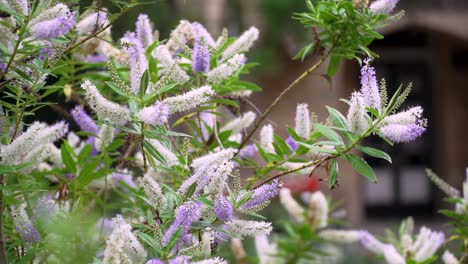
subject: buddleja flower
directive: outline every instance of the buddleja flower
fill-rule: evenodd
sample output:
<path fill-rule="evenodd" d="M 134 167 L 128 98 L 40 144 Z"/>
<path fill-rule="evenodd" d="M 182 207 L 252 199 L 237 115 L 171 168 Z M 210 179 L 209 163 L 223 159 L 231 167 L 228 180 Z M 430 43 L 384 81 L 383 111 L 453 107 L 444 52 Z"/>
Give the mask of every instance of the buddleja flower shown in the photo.
<path fill-rule="evenodd" d="M 199 157 L 195 159 L 194 159 L 190 166 L 194 168 L 195 169 L 199 169 L 207 165 L 221 164 L 222 163 L 233 158 L 233 157 L 236 152 L 236 150 L 232 148 L 227 148 Z"/>
<path fill-rule="evenodd" d="M 158 209 L 167 205 L 167 200 L 162 191 L 160 186 L 159 185 L 153 178 L 150 174 L 146 173 L 139 181 L 141 186 L 143 186 L 144 191 L 149 201 L 151 206 L 156 209 Z"/>
<path fill-rule="evenodd" d="M 364 233 L 361 238 L 361 244 L 367 249 L 373 253 L 377 255 L 383 255 L 387 263 L 392 264 L 405 264 L 406 262 L 402 256 L 398 253 L 393 245 L 389 244 L 385 244 L 377 240 L 375 237 L 368 233 Z"/>
<path fill-rule="evenodd" d="M 229 58 L 234 55 L 238 53 L 240 53 L 248 51 L 253 44 L 258 38 L 259 34 L 259 30 L 255 27 L 251 27 L 246 31 L 224 51 L 222 56 L 224 59 Z"/>
<path fill-rule="evenodd" d="M 127 32 L 121 40 L 123 48 L 129 56 L 130 76 L 130 83 L 131 89 L 135 95 L 139 92 L 141 78 L 143 74 L 148 68 L 148 62 L 146 58 L 143 46 L 139 39 L 137 37 L 135 33 L 131 32 Z"/>
<path fill-rule="evenodd" d="M 12 206 L 10 207 L 12 218 L 13 216 L 13 221 L 18 232 L 25 241 L 29 243 L 39 242 L 41 240 L 41 236 L 33 225 L 27 214 L 25 210 L 25 205 L 22 205 L 18 206 Z"/>
<path fill-rule="evenodd" d="M 88 80 L 87 80 L 80 86 L 85 90 L 86 94 L 86 100 L 91 109 L 97 113 L 99 119 L 107 119 L 111 122 L 116 124 L 123 125 L 130 120 L 130 115 L 128 109 L 109 100 L 103 97 L 97 89 L 95 85 Z"/>
<path fill-rule="evenodd" d="M 254 144 L 248 144 L 239 151 L 238 157 L 241 158 L 252 158 L 258 151 L 258 149 L 256 145 Z"/>
<path fill-rule="evenodd" d="M 99 129 L 97 125 L 91 117 L 86 113 L 82 107 L 78 105 L 71 112 L 72 116 L 74 120 L 78 125 L 82 131 L 88 132 L 92 134 L 96 135 L 99 133 Z"/>
<path fill-rule="evenodd" d="M 445 235 L 441 232 L 435 232 L 423 226 L 420 230 L 416 239 L 412 245 L 411 250 L 414 255 L 414 260 L 419 262 L 423 262 L 433 256 L 438 249 L 445 241 Z"/>
<path fill-rule="evenodd" d="M 261 186 L 254 190 L 253 194 L 249 201 L 240 207 L 241 209 L 246 210 L 255 207 L 263 205 L 268 202 L 273 198 L 277 196 L 279 192 L 282 187 L 282 183 L 278 183 L 280 182 L 278 180 L 274 180 L 273 183 L 269 184 L 265 184 Z"/>
<path fill-rule="evenodd" d="M 266 235 L 258 235 L 256 236 L 255 237 L 255 246 L 256 250 L 259 260 L 259 264 L 266 264 L 275 263 L 276 259 L 275 256 L 278 252 L 277 247 L 275 243 L 270 243 Z"/>
<path fill-rule="evenodd" d="M 355 134 L 360 135 L 364 133 L 369 128 L 369 124 L 366 118 L 366 112 L 364 100 L 363 95 L 359 92 L 354 92 L 352 95 L 350 102 L 351 102 L 347 117 L 347 123 L 349 131 Z"/>
<path fill-rule="evenodd" d="M 182 112 L 190 110 L 208 101 L 215 93 L 210 86 L 204 86 L 188 92 L 182 95 L 167 98 L 162 102 L 169 106 L 170 110 L 170 113 Z"/>
<path fill-rule="evenodd" d="M 214 211 L 218 219 L 223 220 L 221 221 L 226 221 L 231 219 L 233 215 L 233 208 L 231 204 L 228 199 L 224 196 L 222 195 L 218 195 L 214 202 Z"/>
<path fill-rule="evenodd" d="M 143 247 L 132 232 L 132 227 L 119 215 L 112 219 L 112 223 L 113 229 L 111 234 L 106 242 L 106 247 L 104 252 L 104 256 L 103 263 L 106 264 L 134 263 L 141 263 L 146 257 L 146 252 Z"/>
<path fill-rule="evenodd" d="M 153 34 L 153 30 L 147 15 L 145 14 L 140 14 L 138 17 L 136 24 L 136 35 L 143 47 L 146 47 L 150 45 L 154 42 Z"/>
<path fill-rule="evenodd" d="M 242 117 L 239 117 L 232 120 L 225 125 L 219 130 L 222 132 L 232 130 L 232 134 L 235 134 L 243 132 L 246 129 L 252 125 L 256 117 L 255 113 L 251 111 L 244 113 Z"/>
<path fill-rule="evenodd" d="M 242 220 L 235 219 L 227 222 L 225 227 L 227 232 L 234 234 L 237 236 L 242 237 L 248 236 L 253 237 L 260 235 L 268 235 L 272 230 L 271 223 L 267 222 L 256 221 Z"/>
<path fill-rule="evenodd" d="M 282 188 L 279 195 L 281 204 L 282 206 L 296 222 L 300 223 L 303 221 L 305 212 L 304 208 L 292 197 L 290 189 L 286 188 Z"/>
<path fill-rule="evenodd" d="M 179 164 L 179 161 L 177 157 L 169 148 L 164 145 L 159 141 L 155 139 L 150 139 L 149 142 L 161 156 L 164 160 L 167 165 L 170 166 L 174 166 Z"/>
<path fill-rule="evenodd" d="M 309 139 L 310 135 L 311 127 L 310 115 L 307 104 L 299 104 L 296 109 L 295 128 L 295 132 L 301 137 L 305 139 Z"/>
<path fill-rule="evenodd" d="M 178 25 L 171 33 L 166 45 L 167 45 L 168 49 L 174 51 L 178 50 L 178 49 L 186 47 L 186 43 L 190 40 L 194 38 L 194 36 L 193 27 L 191 23 L 185 20 L 181 20 Z"/>
<path fill-rule="evenodd" d="M 24 16 L 27 16 L 29 13 L 29 9 L 30 9 L 28 0 L 5 0 L 7 1 L 2 1 L 3 3 L 1 4 L 5 4 L 8 6 L 14 11 Z"/>
<path fill-rule="evenodd" d="M 215 47 L 216 45 L 216 44 L 210 33 L 209 33 L 204 26 L 197 22 L 193 22 L 195 23 L 192 23 L 193 32 L 195 36 L 195 38 L 203 38 L 206 43 L 211 47 Z"/>
<path fill-rule="evenodd" d="M 218 66 L 209 72 L 207 74 L 207 80 L 211 83 L 218 84 L 230 77 L 237 71 L 239 70 L 241 66 L 245 64 L 245 60 L 246 60 L 245 56 L 240 54 L 236 54 L 226 62 Z"/>
<path fill-rule="evenodd" d="M 353 243 L 359 241 L 362 237 L 362 236 L 366 234 L 366 231 L 346 230 L 327 229 L 322 231 L 319 234 L 320 237 L 326 240 L 339 243 Z"/>
<path fill-rule="evenodd" d="M 381 100 L 375 71 L 374 67 L 370 66 L 370 60 L 372 59 L 368 58 L 364 61 L 365 65 L 361 69 L 361 93 L 363 97 L 365 106 L 374 108 L 380 111 L 381 105 Z"/>
<path fill-rule="evenodd" d="M 443 254 L 442 257 L 442 261 L 443 259 L 444 264 L 460 264 L 460 263 L 457 259 L 450 251 L 446 250 Z"/>
<path fill-rule="evenodd" d="M 267 152 L 270 153 L 274 153 L 275 151 L 273 144 L 274 138 L 274 132 L 273 128 L 271 124 L 266 124 L 268 125 L 263 126 L 260 132 L 260 144 L 263 149 Z"/>
<path fill-rule="evenodd" d="M 201 210 L 203 206 L 198 203 L 190 201 L 184 203 L 175 210 L 175 219 L 167 231 L 163 238 L 163 246 L 167 246 L 173 235 L 179 228 L 182 228 L 182 233 L 180 237 L 184 237 L 187 233 L 193 222 L 198 221 L 201 215 Z"/>
<path fill-rule="evenodd" d="M 293 137 L 289 136 L 285 141 L 285 142 L 290 148 L 292 152 L 296 151 L 299 147 L 299 145 Z"/>
<path fill-rule="evenodd" d="M 393 10 L 399 1 L 400 0 L 376 0 L 369 7 L 371 12 L 381 14 L 390 14 Z"/>
<path fill-rule="evenodd" d="M 393 142 L 397 143 L 413 141 L 420 136 L 426 131 L 425 126 L 426 120 L 422 118 L 423 109 L 419 105 L 402 112 L 385 117 L 382 121 L 380 130 L 383 135 Z"/>
<path fill-rule="evenodd" d="M 108 17 L 106 12 L 102 11 L 98 11 L 87 16 L 79 21 L 76 26 L 76 29 L 79 34 L 84 35 L 90 34 L 102 28 L 106 25 L 108 24 Z"/>
<path fill-rule="evenodd" d="M 182 183 L 178 191 L 179 193 L 184 194 L 194 183 L 198 182 L 196 192 L 203 190 L 209 183 L 208 189 L 217 193 L 225 184 L 224 180 L 232 171 L 235 165 L 230 160 L 232 159 L 236 151 L 235 149 L 228 148 L 194 159 L 191 165 L 193 169 L 194 173 Z"/>
<path fill-rule="evenodd" d="M 51 216 L 52 216 L 58 211 L 59 207 L 58 203 L 53 199 L 51 195 L 45 195 L 37 199 L 35 208 L 33 213 L 32 220 L 35 222 L 44 220 L 45 221 L 49 220 Z"/>
<path fill-rule="evenodd" d="M 174 67 L 175 67 L 176 71 L 182 72 L 178 75 L 183 75 L 184 72 L 186 76 L 186 74 L 178 65 L 176 61 L 172 56 L 171 52 L 169 50 L 166 45 L 160 45 L 156 47 L 152 53 L 152 56 L 158 61 L 158 65 L 162 67 L 163 68 L 162 70 L 163 72 L 168 71 L 169 68 Z"/>
<path fill-rule="evenodd" d="M 207 192 L 215 194 L 222 192 L 224 188 L 227 184 L 227 179 L 232 173 L 235 167 L 235 163 L 231 161 L 227 161 L 222 164 L 214 168 L 213 173 L 209 176 L 206 175 L 200 179 L 199 183 L 197 187 L 196 192 L 201 191 L 205 187 Z M 206 188 L 205 186 L 206 183 Z"/>
<path fill-rule="evenodd" d="M 328 204 L 326 198 L 323 194 L 322 192 L 318 191 L 319 192 L 314 192 L 311 196 L 309 202 L 309 220 L 314 227 L 321 228 L 326 227 L 328 224 Z"/>
<path fill-rule="evenodd" d="M 195 74 L 199 72 L 206 73 L 207 73 L 210 67 L 210 54 L 208 49 L 208 45 L 205 39 L 201 36 L 200 36 L 195 39 L 195 41 L 193 50 L 192 61 L 192 69 Z"/>
<path fill-rule="evenodd" d="M 70 29 L 74 26 L 75 22 L 75 16 L 70 11 L 66 5 L 60 3 L 50 9 L 46 10 L 45 12 L 34 19 L 31 24 L 31 28 L 32 36 L 38 39 L 45 39 L 45 40 L 61 36 L 69 32 Z"/>
<path fill-rule="evenodd" d="M 15 139 L 8 145 L 1 149 L 2 164 L 11 164 L 9 165 L 20 163 L 22 160 L 32 149 L 48 143 L 52 143 L 65 135 L 68 131 L 68 125 L 62 121 L 50 126 L 44 123 L 39 122 L 35 122 L 23 133 Z"/>
<path fill-rule="evenodd" d="M 425 131 L 426 129 L 423 124 L 420 123 L 418 124 L 401 125 L 393 124 L 384 126 L 380 130 L 383 135 L 391 141 L 395 143 L 409 142 L 414 140 L 421 136 Z"/>
<path fill-rule="evenodd" d="M 161 125 L 167 122 L 169 117 L 169 106 L 162 102 L 158 101 L 157 101 L 151 106 L 145 107 L 141 110 L 139 114 L 142 121 L 146 124 L 154 126 Z"/>
<path fill-rule="evenodd" d="M 404 236 L 403 242 L 402 253 L 398 252 L 394 246 L 390 244 L 385 244 L 379 241 L 369 233 L 365 233 L 361 238 L 361 244 L 376 255 L 383 255 L 388 263 L 402 264 L 406 263 L 404 256 L 408 255 L 415 261 L 418 263 L 424 262 L 432 257 L 445 240 L 445 235 L 441 232 L 435 232 L 425 227 L 422 227 L 414 242 L 409 235 Z"/>
<path fill-rule="evenodd" d="M 227 262 L 221 258 L 217 257 L 215 258 L 210 259 L 194 262 L 191 263 L 193 264 L 227 264 Z"/>

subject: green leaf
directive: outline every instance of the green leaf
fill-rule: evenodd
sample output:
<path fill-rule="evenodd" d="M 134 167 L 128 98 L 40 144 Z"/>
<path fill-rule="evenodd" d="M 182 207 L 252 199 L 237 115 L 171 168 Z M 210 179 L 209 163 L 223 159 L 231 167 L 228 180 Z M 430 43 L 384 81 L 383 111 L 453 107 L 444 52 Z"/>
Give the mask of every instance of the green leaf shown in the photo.
<path fill-rule="evenodd" d="M 251 198 L 253 194 L 253 192 L 248 192 L 244 194 L 240 200 L 236 203 L 235 207 L 238 208 L 248 202 Z"/>
<path fill-rule="evenodd" d="M 330 59 L 329 66 L 328 64 L 327 76 L 328 78 L 332 78 L 337 72 L 339 68 L 340 64 L 342 60 L 342 58 L 341 57 L 332 55 Z"/>
<path fill-rule="evenodd" d="M 211 102 L 220 104 L 225 105 L 234 106 L 232 107 L 238 108 L 240 107 L 238 103 L 236 101 L 227 99 L 217 98 L 216 99 L 212 99 Z"/>
<path fill-rule="evenodd" d="M 130 98 L 130 97 L 126 92 L 121 89 L 115 84 L 112 82 L 110 82 L 106 81 L 105 83 L 114 91 L 118 94 L 126 98 Z"/>
<path fill-rule="evenodd" d="M 347 121 L 345 117 L 337 109 L 327 106 L 326 107 L 327 109 L 331 118 L 332 118 L 334 125 L 340 128 L 347 129 Z"/>
<path fill-rule="evenodd" d="M 392 163 L 392 159 L 391 159 L 390 155 L 383 151 L 374 148 L 358 145 L 360 146 L 357 146 L 358 149 L 368 155 L 377 158 L 384 159 L 391 163 Z"/>
<path fill-rule="evenodd" d="M 161 250 L 160 249 L 160 246 L 157 240 L 151 236 L 147 234 L 142 232 L 136 231 L 135 233 L 145 244 L 149 245 L 149 246 L 157 251 Z"/>
<path fill-rule="evenodd" d="M 393 111 L 396 104 L 398 100 L 398 98 L 401 92 L 402 88 L 401 84 L 400 86 L 394 94 L 390 100 L 386 110 L 387 115 Z"/>
<path fill-rule="evenodd" d="M 147 88 L 149 83 L 149 75 L 148 70 L 146 70 L 141 77 L 140 84 L 139 92 L 139 96 L 142 100 L 143 99 L 146 93 Z"/>
<path fill-rule="evenodd" d="M 344 158 L 350 163 L 357 172 L 365 177 L 372 182 L 375 183 L 377 182 L 377 178 L 373 170 L 372 169 L 365 160 L 360 157 L 353 154 L 343 154 Z"/>
<path fill-rule="evenodd" d="M 176 244 L 178 242 L 183 230 L 183 227 L 179 227 L 176 232 L 172 235 L 170 240 L 166 247 L 167 251 L 170 252 Z"/>
<path fill-rule="evenodd" d="M 343 143 L 343 141 L 339 134 L 334 131 L 334 130 L 327 126 L 322 124 L 316 123 L 315 125 L 314 123 L 315 130 L 319 132 L 331 140 L 338 142 Z"/>
<path fill-rule="evenodd" d="M 78 162 L 80 165 L 85 164 L 90 157 L 92 152 L 92 148 L 93 148 L 92 144 L 86 144 L 82 149 L 79 154 L 78 157 Z"/>
<path fill-rule="evenodd" d="M 93 180 L 98 178 L 102 176 L 104 176 L 104 170 L 100 170 L 96 173 L 95 170 L 100 163 L 101 161 L 97 159 L 86 164 L 82 169 L 78 176 L 73 182 L 78 188 L 82 188 L 87 186 Z"/>
<path fill-rule="evenodd" d="M 333 159 L 331 162 L 330 172 L 329 179 L 329 188 L 332 189 L 333 189 L 337 181 L 338 175 L 338 165 L 336 159 Z"/>
<path fill-rule="evenodd" d="M 74 152 L 70 145 L 65 141 L 62 145 L 61 148 L 61 156 L 65 166 L 68 171 L 72 173 L 76 173 L 77 172 L 76 168 L 76 164 L 73 158 Z"/>
<path fill-rule="evenodd" d="M 156 149 L 153 145 L 145 140 L 144 143 L 144 147 L 147 152 L 153 157 L 159 161 L 165 164 L 168 162 L 164 159 L 164 158 Z"/>
<path fill-rule="evenodd" d="M 107 148 L 108 151 L 113 151 L 117 149 L 122 146 L 125 142 L 126 141 L 120 138 L 119 139 L 115 139 Z"/>

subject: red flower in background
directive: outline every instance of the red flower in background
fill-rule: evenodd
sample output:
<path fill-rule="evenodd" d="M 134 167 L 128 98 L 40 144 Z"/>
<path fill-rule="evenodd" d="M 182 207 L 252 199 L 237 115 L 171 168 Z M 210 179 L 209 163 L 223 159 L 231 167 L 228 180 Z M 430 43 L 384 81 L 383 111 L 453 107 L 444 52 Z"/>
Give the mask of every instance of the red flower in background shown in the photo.
<path fill-rule="evenodd" d="M 293 176 L 285 177 L 283 181 L 284 185 L 284 187 L 290 189 L 292 193 L 296 194 L 306 192 L 313 192 L 319 189 L 319 182 L 318 177 L 308 177 L 308 175 L 300 176 L 295 175 Z"/>

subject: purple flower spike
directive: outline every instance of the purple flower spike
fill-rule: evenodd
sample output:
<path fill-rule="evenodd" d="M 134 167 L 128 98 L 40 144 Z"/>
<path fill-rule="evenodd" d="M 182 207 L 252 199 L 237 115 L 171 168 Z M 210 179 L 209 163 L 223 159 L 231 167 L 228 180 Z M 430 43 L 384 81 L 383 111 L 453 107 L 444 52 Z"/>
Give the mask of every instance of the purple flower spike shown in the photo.
<path fill-rule="evenodd" d="M 129 57 L 130 73 L 130 78 L 131 88 L 134 93 L 137 94 L 140 88 L 140 81 L 143 74 L 148 68 L 148 62 L 146 57 L 144 51 L 143 45 L 134 32 L 127 32 L 122 40 L 123 43 L 127 43 L 123 47 Z"/>
<path fill-rule="evenodd" d="M 182 228 L 182 233 L 181 237 L 187 234 L 188 230 L 193 222 L 197 221 L 200 218 L 202 206 L 198 203 L 189 201 L 185 203 L 178 207 L 175 211 L 175 220 L 169 228 L 163 238 L 163 246 L 167 246 L 173 234 L 180 228 Z"/>
<path fill-rule="evenodd" d="M 129 191 L 119 182 L 123 182 L 127 185 L 132 188 L 137 188 L 137 187 L 131 175 L 123 173 L 113 173 L 112 176 L 112 180 L 115 185 L 120 187 L 123 191 Z"/>
<path fill-rule="evenodd" d="M 192 68 L 194 73 L 202 72 L 204 73 L 208 72 L 210 65 L 210 56 L 208 48 L 208 45 L 204 37 L 199 36 L 195 40 L 192 59 Z"/>
<path fill-rule="evenodd" d="M 189 264 L 189 259 L 187 257 L 183 256 L 179 256 L 173 259 L 169 260 L 169 264 Z"/>
<path fill-rule="evenodd" d="M 273 183 L 269 184 L 265 184 L 256 189 L 255 190 L 250 200 L 246 203 L 240 207 L 240 208 L 244 210 L 257 206 L 261 205 L 275 197 L 279 192 L 282 186 L 282 183 L 279 183 L 278 180 L 274 180 Z"/>
<path fill-rule="evenodd" d="M 54 19 L 40 22 L 32 26 L 31 30 L 32 36 L 38 39 L 49 39 L 64 35 L 64 34 L 68 33 L 70 29 L 74 26 L 75 22 L 75 16 L 69 11 L 64 15 Z"/>
<path fill-rule="evenodd" d="M 150 260 L 145 263 L 148 264 L 165 264 L 164 261 L 162 261 L 158 259 L 150 259 Z"/>
<path fill-rule="evenodd" d="M 361 92 L 363 96 L 365 105 L 369 107 L 376 108 L 374 109 L 380 110 L 381 106 L 381 101 L 376 75 L 375 69 L 370 64 L 371 60 L 372 59 L 368 58 L 364 60 L 365 65 L 361 69 Z"/>
<path fill-rule="evenodd" d="M 169 117 L 169 106 L 160 101 L 156 101 L 152 106 L 146 107 L 141 110 L 140 115 L 142 121 L 147 124 L 152 125 L 154 126 L 163 124 L 167 122 Z"/>
<path fill-rule="evenodd" d="M 47 219 L 55 213 L 57 209 L 57 205 L 51 195 L 46 195 L 44 196 L 39 198 L 36 204 L 33 215 L 32 220 L 35 222 L 41 219 Z"/>
<path fill-rule="evenodd" d="M 153 31 L 150 24 L 150 20 L 149 20 L 147 15 L 145 14 L 140 14 L 136 23 L 136 34 L 141 43 L 142 43 L 143 47 L 146 47 L 152 44 L 154 40 L 153 39 Z"/>
<path fill-rule="evenodd" d="M 400 143 L 413 141 L 419 137 L 425 132 L 426 128 L 421 125 L 417 124 L 402 125 L 398 124 L 391 124 L 383 127 L 381 129 L 382 134 L 386 137 L 391 141 L 395 143 Z"/>
<path fill-rule="evenodd" d="M 255 144 L 251 144 L 247 145 L 239 151 L 239 155 L 238 153 L 239 158 L 247 158 L 245 157 L 252 158 L 258 151 L 258 149 Z"/>
<path fill-rule="evenodd" d="M 85 144 L 91 144 L 92 148 L 92 153 L 91 151 L 90 157 L 96 156 L 99 152 L 96 148 L 95 145 L 95 137 L 89 137 L 85 142 Z"/>
<path fill-rule="evenodd" d="M 77 106 L 73 109 L 71 113 L 73 118 L 80 128 L 82 130 L 93 134 L 96 135 L 99 133 L 99 129 L 97 125 L 92 118 L 88 115 L 86 113 L 82 107 L 81 106 Z"/>
<path fill-rule="evenodd" d="M 220 195 L 217 198 L 214 202 L 214 211 L 218 219 L 219 219 L 223 221 L 227 221 L 231 219 L 233 215 L 233 208 L 231 204 L 225 196 Z"/>
<path fill-rule="evenodd" d="M 41 236 L 40 235 L 34 226 L 30 224 L 26 224 L 23 226 L 16 226 L 16 229 L 24 240 L 27 242 L 31 243 L 38 242 L 41 240 Z"/>
<path fill-rule="evenodd" d="M 292 152 L 296 151 L 298 149 L 299 145 L 290 135 L 285 141 L 287 145 L 291 148 Z"/>

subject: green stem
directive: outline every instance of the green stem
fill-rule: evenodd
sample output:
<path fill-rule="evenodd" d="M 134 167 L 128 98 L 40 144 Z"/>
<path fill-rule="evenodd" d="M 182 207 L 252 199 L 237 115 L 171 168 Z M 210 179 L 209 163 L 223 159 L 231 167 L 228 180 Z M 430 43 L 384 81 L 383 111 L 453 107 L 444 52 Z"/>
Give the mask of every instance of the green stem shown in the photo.
<path fill-rule="evenodd" d="M 330 49 L 320 60 L 304 72 L 290 84 L 287 88 L 283 90 L 280 94 L 274 101 L 266 110 L 255 124 L 254 127 L 243 140 L 239 146 L 238 150 L 242 149 L 247 143 L 266 118 L 271 112 L 279 103 L 283 99 L 285 95 L 295 87 L 310 74 L 320 67 L 324 63 L 331 53 L 333 49 Z M 239 153 L 239 151 L 235 154 Z"/>
<path fill-rule="evenodd" d="M 6 243 L 4 233 L 4 224 L 3 220 L 4 214 L 3 215 L 4 209 L 4 193 L 3 188 L 0 192 L 0 213 L 1 211 L 0 218 L 0 235 L 1 233 L 0 240 L 0 263 L 8 263 L 8 256 L 6 250 Z M 3 187 L 6 185 L 6 175 L 1 174 L 3 175 L 0 175 L 0 181 Z"/>
<path fill-rule="evenodd" d="M 341 156 L 349 152 L 371 133 L 373 132 L 380 122 L 384 119 L 386 115 L 383 115 L 376 120 L 362 135 L 347 147 L 341 151 L 337 153 L 324 158 L 312 161 L 307 163 L 300 167 L 283 172 L 275 175 L 261 182 L 254 185 L 251 189 L 255 189 L 262 185 L 267 183 L 273 180 L 292 173 L 314 166 L 320 166 L 324 162 Z"/>

